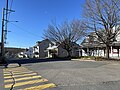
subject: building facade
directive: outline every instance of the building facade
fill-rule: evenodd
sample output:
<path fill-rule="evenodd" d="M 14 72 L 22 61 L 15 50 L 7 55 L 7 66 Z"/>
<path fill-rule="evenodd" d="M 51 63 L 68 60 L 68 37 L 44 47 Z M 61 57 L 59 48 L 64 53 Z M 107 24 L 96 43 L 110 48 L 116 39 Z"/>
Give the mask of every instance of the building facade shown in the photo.
<path fill-rule="evenodd" d="M 52 45 L 54 46 L 50 45 L 49 46 L 46 50 L 48 53 L 48 57 L 67 57 L 68 55 L 67 49 L 66 51 L 64 48 L 62 48 L 61 44 L 57 44 L 59 45 Z M 75 43 L 70 43 L 72 44 L 71 57 L 78 57 L 79 56 L 79 52 L 80 46 L 79 45 Z"/>
<path fill-rule="evenodd" d="M 90 33 L 87 37 L 86 35 L 86 37 L 81 44 L 82 57 L 83 56 L 101 56 L 105 57 L 106 55 L 106 48 L 105 44 L 104 44 L 100 41 L 98 39 L 97 34 L 96 36 L 95 32 Z M 116 38 L 116 41 L 111 44 L 109 53 L 110 57 L 119 57 L 120 55 L 120 36 L 119 34 Z"/>
<path fill-rule="evenodd" d="M 34 58 L 44 58 L 48 57 L 48 52 L 47 54 L 46 50 L 49 46 L 50 44 L 53 45 L 53 44 L 50 40 L 46 39 L 42 41 L 38 41 L 36 44 L 33 48 L 33 52 L 34 56 L 33 54 Z"/>

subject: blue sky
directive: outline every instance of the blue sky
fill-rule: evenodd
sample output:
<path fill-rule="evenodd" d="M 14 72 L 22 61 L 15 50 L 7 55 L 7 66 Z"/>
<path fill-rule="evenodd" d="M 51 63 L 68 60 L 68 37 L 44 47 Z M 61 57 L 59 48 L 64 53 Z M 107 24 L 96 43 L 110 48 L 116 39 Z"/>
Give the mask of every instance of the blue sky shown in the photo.
<path fill-rule="evenodd" d="M 13 47 L 29 47 L 35 45 L 36 41 L 40 41 L 43 40 L 43 34 L 45 29 L 47 29 L 48 24 L 51 23 L 51 20 L 56 20 L 57 23 L 60 23 L 66 19 L 71 20 L 74 18 L 82 19 L 82 8 L 84 4 L 84 0 L 13 0 L 12 9 L 16 11 L 15 12 L 10 14 L 10 20 L 12 21 L 16 20 L 19 22 L 10 22 L 8 25 L 8 30 L 10 31 L 7 36 L 7 42 L 6 46 Z M 6 0 L 0 0 L 0 31 L 1 29 L 1 22 L 2 12 L 2 8 L 5 7 Z M 10 5 L 12 0 L 9 0 L 9 7 Z M 0 34 L 1 36 L 1 31 Z"/>

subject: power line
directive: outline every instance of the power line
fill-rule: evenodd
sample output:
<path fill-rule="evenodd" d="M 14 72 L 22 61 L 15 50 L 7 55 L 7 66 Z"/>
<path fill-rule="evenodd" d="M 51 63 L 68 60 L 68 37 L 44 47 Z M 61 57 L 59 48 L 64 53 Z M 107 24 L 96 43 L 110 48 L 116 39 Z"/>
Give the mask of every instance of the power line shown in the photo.
<path fill-rule="evenodd" d="M 37 37 L 35 36 L 42 37 L 40 36 L 39 35 L 34 33 L 22 28 L 22 27 L 19 26 L 13 23 L 10 23 L 13 25 L 23 31 L 26 32 L 31 35 Z"/>
<path fill-rule="evenodd" d="M 12 0 L 10 6 L 10 10 L 12 10 L 13 0 Z M 8 17 L 8 22 L 10 17 L 10 12 L 7 14 L 9 14 Z"/>
<path fill-rule="evenodd" d="M 10 10 L 11 10 L 13 2 L 13 0 L 11 1 Z"/>

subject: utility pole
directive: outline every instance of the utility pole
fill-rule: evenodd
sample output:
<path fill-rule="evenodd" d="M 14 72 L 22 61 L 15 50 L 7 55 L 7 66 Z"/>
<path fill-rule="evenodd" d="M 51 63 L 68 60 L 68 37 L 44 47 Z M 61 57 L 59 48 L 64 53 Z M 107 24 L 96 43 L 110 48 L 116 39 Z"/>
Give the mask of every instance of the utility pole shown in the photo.
<path fill-rule="evenodd" d="M 0 62 L 3 62 L 4 64 L 5 60 L 5 47 L 4 49 L 7 37 L 7 34 L 8 30 L 7 29 L 8 25 L 7 25 L 9 21 L 8 20 L 8 14 L 11 12 L 15 12 L 13 10 L 9 10 L 8 7 L 8 0 L 6 0 L 6 8 L 3 8 L 2 13 L 2 29 L 1 42 L 1 57 Z"/>
<path fill-rule="evenodd" d="M 1 42 L 1 58 L 0 62 L 3 63 L 4 61 L 4 14 L 5 8 L 3 8 L 2 11 L 2 29 Z"/>
<path fill-rule="evenodd" d="M 6 8 L 3 8 L 2 13 L 2 29 L 1 42 L 1 61 L 0 62 L 3 63 L 5 62 L 5 55 L 4 57 L 5 53 L 4 43 L 6 42 L 7 30 L 8 16 L 8 0 L 6 0 Z M 5 14 L 6 17 L 4 17 Z M 6 14 L 5 12 L 6 9 Z"/>
<path fill-rule="evenodd" d="M 5 28 L 4 33 L 5 31 L 4 35 L 5 33 L 4 37 L 5 41 L 4 39 L 4 43 L 6 43 L 7 35 L 7 30 L 8 32 L 7 28 L 8 24 L 7 26 L 8 22 L 8 10 L 9 12 L 8 5 L 8 0 L 6 0 L 6 10 L 5 8 L 6 11 L 5 16 L 6 14 L 5 21 Z"/>

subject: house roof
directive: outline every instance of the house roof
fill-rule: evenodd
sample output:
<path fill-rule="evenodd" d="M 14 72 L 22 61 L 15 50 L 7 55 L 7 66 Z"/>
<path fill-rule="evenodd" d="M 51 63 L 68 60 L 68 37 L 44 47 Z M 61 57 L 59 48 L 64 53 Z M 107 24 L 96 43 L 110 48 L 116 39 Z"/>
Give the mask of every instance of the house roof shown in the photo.
<path fill-rule="evenodd" d="M 120 42 L 115 42 L 111 45 L 114 46 L 119 46 L 120 48 Z"/>
<path fill-rule="evenodd" d="M 100 42 L 98 39 L 97 40 L 95 35 L 95 32 L 90 33 L 83 41 L 81 44 L 82 47 L 81 48 L 94 48 L 94 47 L 102 47 L 103 48 L 107 46 L 103 42 Z M 120 42 L 113 42 L 113 44 L 111 44 L 111 46 L 120 46 Z M 92 37 L 92 38 L 91 38 Z M 96 40 L 95 39 L 96 39 Z"/>
<path fill-rule="evenodd" d="M 38 46 L 40 46 L 42 43 L 47 42 L 45 41 L 52 43 L 50 44 L 54 44 L 48 39 L 45 39 L 41 41 L 37 41 L 35 47 Z M 33 47 L 34 47 L 34 46 L 33 45 Z"/>
<path fill-rule="evenodd" d="M 105 47 L 105 44 L 104 44 L 97 39 L 97 34 L 96 36 L 95 32 L 91 32 L 83 41 L 81 44 L 82 48 L 87 48 L 100 47 Z"/>

